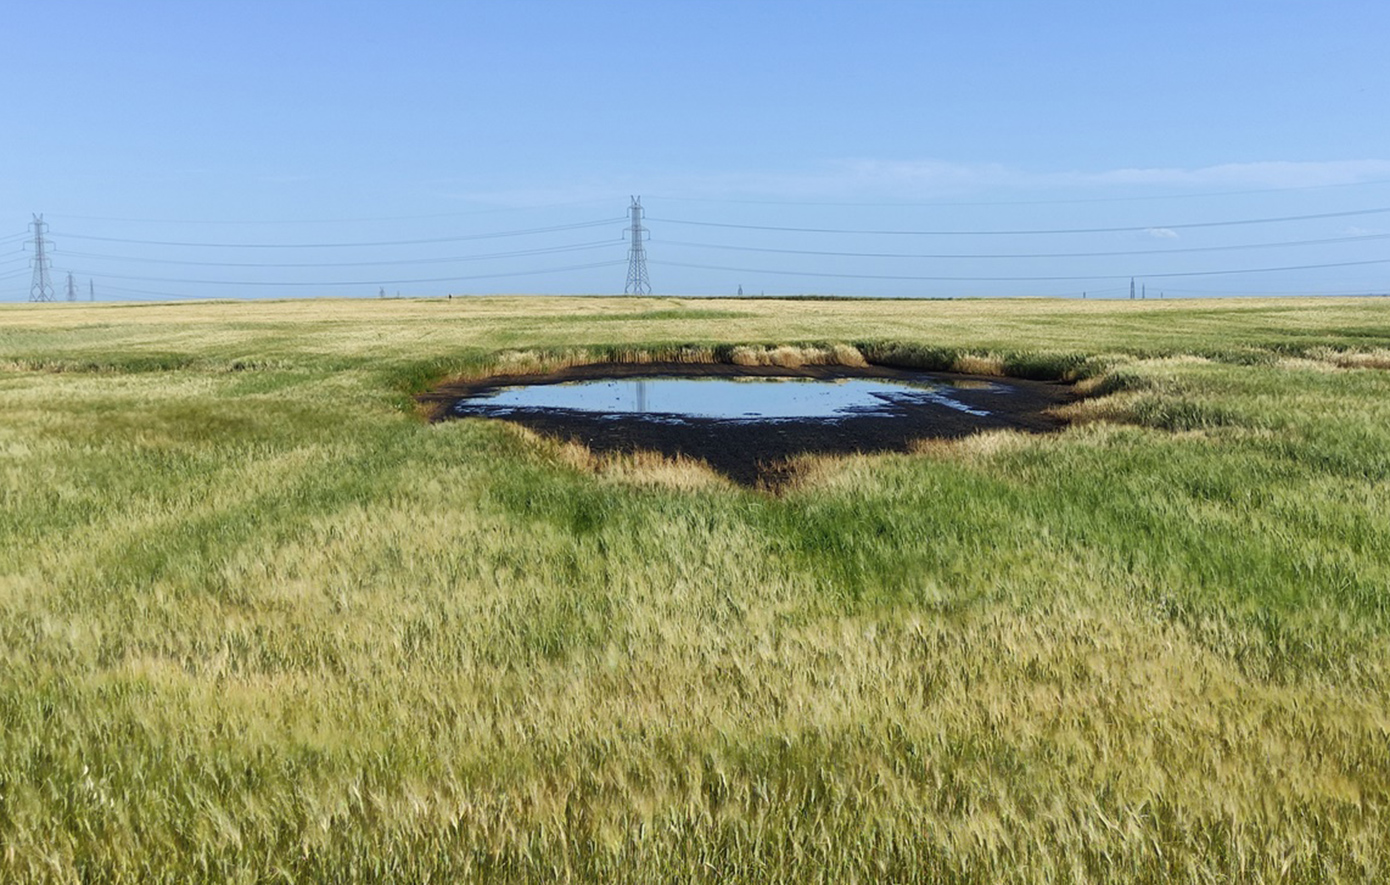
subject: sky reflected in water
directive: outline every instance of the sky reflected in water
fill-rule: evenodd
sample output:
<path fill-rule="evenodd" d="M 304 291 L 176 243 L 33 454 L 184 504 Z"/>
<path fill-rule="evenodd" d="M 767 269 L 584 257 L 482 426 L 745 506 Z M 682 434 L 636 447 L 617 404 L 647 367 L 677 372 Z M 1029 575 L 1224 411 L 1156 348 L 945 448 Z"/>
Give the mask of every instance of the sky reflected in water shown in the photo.
<path fill-rule="evenodd" d="M 955 400 L 949 386 L 914 384 L 875 379 L 705 378 L 631 378 L 505 387 L 462 401 L 455 406 L 455 413 L 501 416 L 511 411 L 541 409 L 565 410 L 626 417 L 641 416 L 671 419 L 694 418 L 745 421 L 770 421 L 790 419 L 834 419 L 887 410 L 895 405 L 928 403 L 983 417 L 989 413 Z"/>

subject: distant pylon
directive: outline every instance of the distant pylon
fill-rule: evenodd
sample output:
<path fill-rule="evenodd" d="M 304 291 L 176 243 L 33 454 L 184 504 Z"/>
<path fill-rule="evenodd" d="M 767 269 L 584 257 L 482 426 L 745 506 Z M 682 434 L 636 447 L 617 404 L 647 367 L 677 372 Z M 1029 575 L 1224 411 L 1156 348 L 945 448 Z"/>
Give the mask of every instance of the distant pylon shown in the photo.
<path fill-rule="evenodd" d="M 95 302 L 94 282 L 89 278 L 89 301 Z"/>
<path fill-rule="evenodd" d="M 77 301 L 77 293 L 75 281 L 72 273 L 68 271 L 66 282 L 66 294 L 68 302 L 73 302 Z"/>
<path fill-rule="evenodd" d="M 54 302 L 54 292 L 49 275 L 50 261 L 46 253 L 48 244 L 45 238 L 47 226 L 40 214 L 35 214 L 30 225 L 34 231 L 34 237 L 31 241 L 34 245 L 34 254 L 32 259 L 33 269 L 30 302 Z"/>
<path fill-rule="evenodd" d="M 1130 292 L 1129 296 L 1130 300 L 1135 300 L 1135 283 L 1134 278 L 1131 278 L 1130 288 Z"/>
<path fill-rule="evenodd" d="M 648 277 L 644 241 L 648 232 L 642 224 L 643 211 L 640 202 L 640 197 L 634 196 L 629 207 L 631 222 L 628 232 L 630 241 L 629 264 L 624 294 L 651 294 L 651 289 Z"/>

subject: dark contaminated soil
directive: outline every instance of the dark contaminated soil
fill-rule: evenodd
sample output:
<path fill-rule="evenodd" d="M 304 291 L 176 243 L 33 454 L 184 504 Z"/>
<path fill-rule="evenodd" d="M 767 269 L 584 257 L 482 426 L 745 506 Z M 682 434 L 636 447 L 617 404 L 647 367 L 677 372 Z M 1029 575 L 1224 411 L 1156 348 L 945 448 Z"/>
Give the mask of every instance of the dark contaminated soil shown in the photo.
<path fill-rule="evenodd" d="M 977 415 L 931 402 L 895 403 L 869 413 L 832 419 L 753 421 L 689 418 L 677 422 L 554 409 L 519 409 L 505 419 L 552 437 L 581 443 L 597 454 L 624 453 L 643 450 L 700 460 L 742 485 L 776 485 L 787 475 L 786 461 L 797 454 L 842 454 L 907 451 L 919 440 L 960 438 L 986 430 L 1003 429 L 1042 433 L 1058 430 L 1066 423 L 1050 411 L 1076 398 L 1072 386 L 1064 383 L 912 371 L 885 367 L 813 366 L 797 368 L 677 363 L 673 364 L 598 364 L 578 366 L 542 375 L 495 376 L 475 381 L 447 384 L 419 398 L 432 409 L 433 421 L 467 416 L 454 410 L 460 402 L 502 387 L 601 379 L 707 377 L 868 378 L 949 385 L 952 399 L 987 414 Z"/>

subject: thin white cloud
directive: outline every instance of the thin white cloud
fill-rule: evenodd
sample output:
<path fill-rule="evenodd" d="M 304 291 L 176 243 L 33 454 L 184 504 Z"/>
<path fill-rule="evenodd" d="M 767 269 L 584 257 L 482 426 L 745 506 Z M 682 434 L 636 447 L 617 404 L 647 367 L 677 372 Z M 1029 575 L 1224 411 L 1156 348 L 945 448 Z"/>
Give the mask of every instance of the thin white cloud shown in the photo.
<path fill-rule="evenodd" d="M 473 190 L 462 184 L 450 195 L 461 201 L 511 206 L 531 206 L 613 199 L 613 194 L 646 194 L 699 199 L 761 199 L 854 201 L 960 199 L 987 191 L 996 197 L 1002 191 L 1031 192 L 1086 191 L 1078 198 L 1090 198 L 1121 187 L 1130 195 L 1137 188 L 1188 189 L 1206 191 L 1288 189 L 1346 185 L 1390 179 L 1390 160 L 1375 159 L 1319 162 L 1272 161 L 1222 164 L 1200 167 L 1128 167 L 1104 170 L 1034 171 L 1001 164 L 975 164 L 930 160 L 911 161 L 857 159 L 832 162 L 804 171 L 694 173 L 597 179 L 550 186 Z"/>
<path fill-rule="evenodd" d="M 1116 169 L 1094 173 L 1077 173 L 1077 183 L 1140 185 L 1158 185 L 1209 188 L 1213 187 L 1292 188 L 1343 185 L 1390 178 L 1390 160 L 1356 160 L 1350 161 L 1307 162 L 1275 161 L 1223 164 L 1194 168 L 1169 167 Z"/>
<path fill-rule="evenodd" d="M 1144 231 L 1149 236 L 1158 239 L 1178 239 L 1180 234 L 1169 228 L 1149 228 Z"/>
<path fill-rule="evenodd" d="M 1155 186 L 1210 189 L 1273 189 L 1330 186 L 1390 179 L 1390 160 L 1371 160 L 1308 162 L 1273 161 L 1224 164 L 1193 168 L 1173 167 L 1131 167 L 1091 171 L 1038 172 L 995 164 L 954 164 L 935 161 L 907 162 L 855 161 L 844 165 L 847 177 L 884 186 L 946 188 L 990 186 L 1023 189 L 1132 186 Z"/>

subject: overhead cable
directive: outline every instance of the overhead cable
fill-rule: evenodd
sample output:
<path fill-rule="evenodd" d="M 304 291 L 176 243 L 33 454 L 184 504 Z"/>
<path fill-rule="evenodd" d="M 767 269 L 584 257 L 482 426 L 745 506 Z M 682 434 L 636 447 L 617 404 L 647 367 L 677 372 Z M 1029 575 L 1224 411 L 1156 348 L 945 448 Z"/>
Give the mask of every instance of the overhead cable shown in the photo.
<path fill-rule="evenodd" d="M 1133 277 L 1144 279 L 1265 273 L 1390 264 L 1390 258 L 1373 260 L 1258 268 L 1230 269 L 1205 271 L 1065 276 L 934 276 L 826 273 L 799 270 L 793 271 L 713 266 L 663 261 L 651 263 L 661 266 L 740 273 L 849 279 L 946 282 L 1032 282 L 1110 280 Z"/>
<path fill-rule="evenodd" d="M 924 236 L 952 236 L 1041 235 L 1101 233 L 1130 233 L 1160 230 L 1174 230 L 1277 223 L 1390 213 L 1390 207 L 1382 207 L 1338 212 L 1263 218 L 1201 222 L 1152 224 L 1117 227 L 991 230 L 885 230 L 787 227 L 655 218 L 650 221 L 658 223 L 749 230 L 802 233 L 830 234 Z"/>
<path fill-rule="evenodd" d="M 180 279 L 104 274 L 100 278 L 105 279 L 198 285 L 221 285 L 287 287 L 314 287 L 396 285 L 428 283 L 444 283 L 470 280 L 514 277 L 611 267 L 626 264 L 623 260 L 610 261 L 550 268 L 538 268 L 528 270 L 474 275 L 408 279 L 383 279 L 332 281 L 292 281 Z"/>
<path fill-rule="evenodd" d="M 361 223 L 425 220 L 475 216 L 517 211 L 530 211 L 591 205 L 606 204 L 612 201 L 594 199 L 590 200 L 520 206 L 508 206 L 457 212 L 394 216 L 306 219 L 263 219 L 241 220 L 217 219 L 166 219 L 71 215 L 61 213 L 53 217 L 63 220 L 94 221 L 128 223 L 246 226 L 252 225 L 261 226 L 300 224 L 304 225 L 317 224 Z"/>
<path fill-rule="evenodd" d="M 538 228 L 413 240 L 344 243 L 218 243 L 162 241 L 132 239 L 76 234 L 64 231 L 61 235 L 66 239 L 72 239 L 141 245 L 211 248 L 266 249 L 311 249 L 356 248 L 405 245 L 414 245 L 469 241 L 530 235 L 583 229 L 623 223 L 624 218 L 613 219 L 599 220 Z"/>
<path fill-rule="evenodd" d="M 834 257 L 848 257 L 886 259 L 1032 259 L 1098 257 L 1159 256 L 1173 254 L 1230 251 L 1265 248 L 1286 248 L 1313 245 L 1322 245 L 1390 239 L 1390 234 L 1374 234 L 1359 236 L 1266 243 L 1139 250 L 1080 252 L 1016 253 L 885 253 L 784 249 L 662 240 L 663 245 L 730 251 Z"/>
<path fill-rule="evenodd" d="M 452 257 L 349 262 L 297 263 L 239 262 L 212 262 L 111 255 L 81 252 L 64 252 L 65 257 L 76 257 L 90 259 L 184 266 L 241 268 L 336 268 L 450 263 L 555 254 L 604 248 L 611 249 L 618 241 L 607 240 L 571 245 Z"/>
<path fill-rule="evenodd" d="M 1390 179 L 1273 188 L 1143 195 L 1139 196 L 1030 200 L 962 201 L 939 200 L 931 201 L 844 201 L 749 199 L 736 199 L 712 197 L 689 197 L 666 195 L 654 195 L 649 199 L 661 201 L 719 204 L 824 207 L 905 208 L 1014 206 L 1069 205 L 1193 199 L 1319 190 L 1350 187 L 1365 187 L 1390 183 Z"/>

